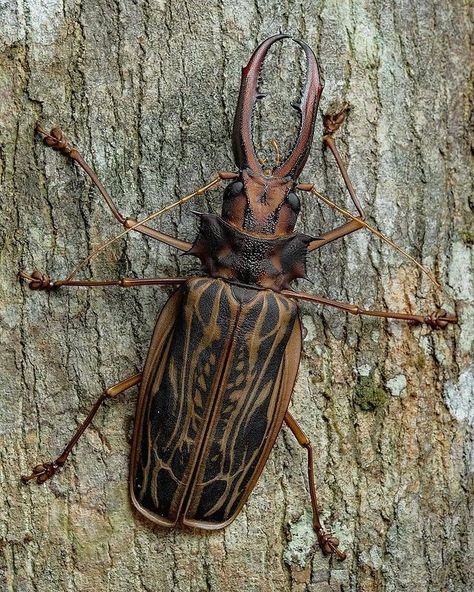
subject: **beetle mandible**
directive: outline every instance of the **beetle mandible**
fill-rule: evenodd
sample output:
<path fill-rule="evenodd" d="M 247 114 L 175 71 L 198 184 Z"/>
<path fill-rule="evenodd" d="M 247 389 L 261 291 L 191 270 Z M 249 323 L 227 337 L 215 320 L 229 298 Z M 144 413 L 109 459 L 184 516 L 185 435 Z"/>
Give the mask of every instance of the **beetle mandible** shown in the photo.
<path fill-rule="evenodd" d="M 252 117 L 256 102 L 264 96 L 258 89 L 258 76 L 270 46 L 290 36 L 279 33 L 260 43 L 243 70 L 234 123 L 232 141 L 237 173 L 222 172 L 206 185 L 177 202 L 182 203 L 226 181 L 221 215 L 200 213 L 200 231 L 192 244 L 149 227 L 146 222 L 176 205 L 172 204 L 140 221 L 123 217 L 93 170 L 57 127 L 47 133 L 39 124 L 36 129 L 47 145 L 72 159 L 85 171 L 102 195 L 114 216 L 126 228 L 118 237 L 133 229 L 201 259 L 203 274 L 199 277 L 191 277 L 103 280 L 73 280 L 82 263 L 66 279 L 54 280 L 41 272 L 19 273 L 32 290 L 50 290 L 66 286 L 123 286 L 156 285 L 177 287 L 158 317 L 143 371 L 105 390 L 60 456 L 54 461 L 37 465 L 23 481 L 46 482 L 62 465 L 104 401 L 140 383 L 131 455 L 129 484 L 132 503 L 138 511 L 159 526 L 213 530 L 223 528 L 236 518 L 261 474 L 282 425 L 286 423 L 307 453 L 308 475 L 314 527 L 322 552 L 345 559 L 337 538 L 323 528 L 319 514 L 313 470 L 313 452 L 310 441 L 287 410 L 297 375 L 302 345 L 302 336 L 298 300 L 305 300 L 339 308 L 345 312 L 425 323 L 434 328 L 456 322 L 456 317 L 441 309 L 429 315 L 366 310 L 351 304 L 291 290 L 291 281 L 305 276 L 306 255 L 335 240 L 366 227 L 397 248 L 368 224 L 338 151 L 333 135 L 344 121 L 345 109 L 325 117 L 324 143 L 333 153 L 357 212 L 356 216 L 330 202 L 310 184 L 297 183 L 310 151 L 322 85 L 316 58 L 307 43 L 293 39 L 306 54 L 306 75 L 300 104 L 295 105 L 301 119 L 296 142 L 289 155 L 270 170 L 264 170 L 252 139 Z M 316 238 L 294 231 L 300 206 L 296 190 L 312 193 L 348 218 L 347 222 Z"/>

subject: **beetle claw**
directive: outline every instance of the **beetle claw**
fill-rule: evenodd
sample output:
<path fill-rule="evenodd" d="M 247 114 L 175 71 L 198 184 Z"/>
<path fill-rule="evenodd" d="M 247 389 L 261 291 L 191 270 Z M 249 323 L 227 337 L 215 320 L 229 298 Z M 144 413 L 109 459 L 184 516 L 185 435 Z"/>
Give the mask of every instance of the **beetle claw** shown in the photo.
<path fill-rule="evenodd" d="M 63 465 L 54 460 L 52 463 L 45 463 L 37 465 L 33 468 L 31 475 L 21 477 L 21 481 L 25 484 L 32 480 L 36 480 L 37 484 L 42 484 L 46 481 L 53 477 L 58 470 Z"/>
<path fill-rule="evenodd" d="M 342 561 L 346 559 L 347 555 L 345 552 L 338 549 L 339 541 L 331 532 L 327 532 L 321 528 L 316 530 L 319 545 L 324 555 L 328 555 L 335 554 L 338 559 Z"/>

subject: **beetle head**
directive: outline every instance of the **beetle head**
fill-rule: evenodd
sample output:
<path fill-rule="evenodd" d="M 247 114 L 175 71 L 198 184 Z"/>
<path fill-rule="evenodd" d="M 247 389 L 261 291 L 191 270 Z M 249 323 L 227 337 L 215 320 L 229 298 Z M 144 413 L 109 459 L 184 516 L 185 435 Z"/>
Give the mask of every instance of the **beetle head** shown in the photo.
<path fill-rule="evenodd" d="M 242 71 L 241 87 L 235 115 L 232 140 L 235 161 L 240 171 L 240 176 L 227 187 L 224 193 L 222 216 L 227 221 L 244 230 L 252 233 L 279 236 L 289 234 L 293 231 L 300 208 L 299 199 L 294 191 L 297 180 L 307 160 L 311 147 L 318 104 L 322 89 L 317 63 L 313 52 L 305 42 L 295 40 L 306 53 L 306 79 L 300 104 L 292 104 L 300 116 L 300 127 L 295 144 L 289 155 L 280 163 L 269 171 L 264 171 L 258 158 L 252 138 L 252 117 L 256 102 L 264 97 L 258 90 L 259 74 L 269 49 L 275 42 L 288 39 L 288 35 L 279 34 L 267 39 L 259 45 Z"/>

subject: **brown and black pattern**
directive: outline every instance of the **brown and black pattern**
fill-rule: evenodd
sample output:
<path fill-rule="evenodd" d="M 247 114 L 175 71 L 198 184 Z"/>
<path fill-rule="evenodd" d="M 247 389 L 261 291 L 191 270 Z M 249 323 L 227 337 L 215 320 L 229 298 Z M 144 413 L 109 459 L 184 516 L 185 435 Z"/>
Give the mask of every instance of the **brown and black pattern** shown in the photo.
<path fill-rule="evenodd" d="M 222 528 L 236 517 L 252 490 L 265 464 L 282 424 L 295 382 L 301 351 L 301 330 L 297 304 L 280 293 L 297 278 L 304 277 L 308 246 L 315 238 L 294 231 L 300 207 L 296 193 L 297 181 L 309 153 L 321 87 L 317 64 L 313 53 L 304 42 L 295 40 L 306 53 L 307 76 L 300 103 L 295 105 L 300 115 L 300 128 L 294 149 L 271 170 L 262 169 L 252 140 L 251 120 L 256 101 L 264 96 L 257 89 L 260 69 L 271 46 L 289 37 L 281 34 L 267 39 L 257 48 L 243 72 L 233 132 L 233 149 L 239 173 L 231 175 L 232 181 L 224 192 L 222 216 L 201 213 L 199 233 L 188 253 L 200 258 L 204 277 L 190 279 L 170 298 L 158 320 L 146 363 L 138 402 L 132 451 L 130 488 L 133 504 L 146 517 L 163 526 L 189 526 L 211 529 Z"/>
<path fill-rule="evenodd" d="M 298 278 L 304 278 L 306 274 L 306 260 L 308 244 L 316 239 L 305 234 L 297 233 L 275 238 L 253 236 L 236 228 L 215 214 L 198 214 L 200 218 L 200 227 L 198 235 L 192 247 L 187 254 L 199 257 L 203 265 L 203 271 L 206 275 L 234 280 L 240 283 L 268 288 L 277 291 L 289 288 L 292 281 Z"/>
<path fill-rule="evenodd" d="M 230 284 L 220 279 L 196 278 L 188 281 L 168 302 L 158 320 L 139 398 L 132 455 L 131 493 L 134 505 L 149 518 L 165 526 L 185 525 L 211 529 L 223 527 L 235 518 L 253 488 L 273 446 L 287 408 L 296 376 L 301 345 L 301 336 L 297 305 L 278 293 Z"/>

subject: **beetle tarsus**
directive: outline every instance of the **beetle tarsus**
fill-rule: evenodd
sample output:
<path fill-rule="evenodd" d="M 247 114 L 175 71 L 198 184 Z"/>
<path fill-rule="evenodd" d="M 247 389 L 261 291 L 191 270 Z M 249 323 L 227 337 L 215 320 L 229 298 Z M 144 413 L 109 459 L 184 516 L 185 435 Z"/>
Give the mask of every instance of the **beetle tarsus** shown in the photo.
<path fill-rule="evenodd" d="M 49 133 L 44 130 L 38 122 L 35 127 L 35 131 L 43 137 L 43 141 L 46 145 L 54 150 L 58 151 L 67 156 L 73 156 L 71 153 L 76 150 L 62 130 L 58 127 L 52 128 Z"/>
<path fill-rule="evenodd" d="M 48 291 L 58 287 L 55 281 L 51 279 L 48 275 L 37 270 L 34 270 L 31 274 L 21 271 L 17 274 L 19 278 L 28 282 L 28 285 L 31 290 L 43 290 Z"/>
<path fill-rule="evenodd" d="M 328 110 L 324 116 L 323 120 L 324 132 L 324 136 L 331 136 L 343 125 L 346 115 L 350 108 L 349 103 L 345 102 L 344 103 L 331 105 Z"/>
<path fill-rule="evenodd" d="M 54 476 L 59 469 L 63 466 L 63 463 L 59 462 L 56 460 L 50 463 L 45 463 L 37 465 L 33 468 L 31 475 L 21 477 L 21 481 L 25 484 L 32 480 L 36 480 L 36 484 L 42 484 Z"/>
<path fill-rule="evenodd" d="M 424 322 L 434 329 L 439 328 L 444 328 L 450 323 L 457 323 L 458 319 L 456 315 L 449 315 L 446 310 L 442 309 L 438 309 L 429 315 L 425 317 Z"/>
<path fill-rule="evenodd" d="M 329 532 L 326 532 L 324 529 L 315 527 L 317 535 L 319 545 L 324 555 L 328 555 L 335 554 L 338 559 L 342 561 L 346 559 L 347 554 L 338 548 L 339 544 L 339 540 Z"/>

